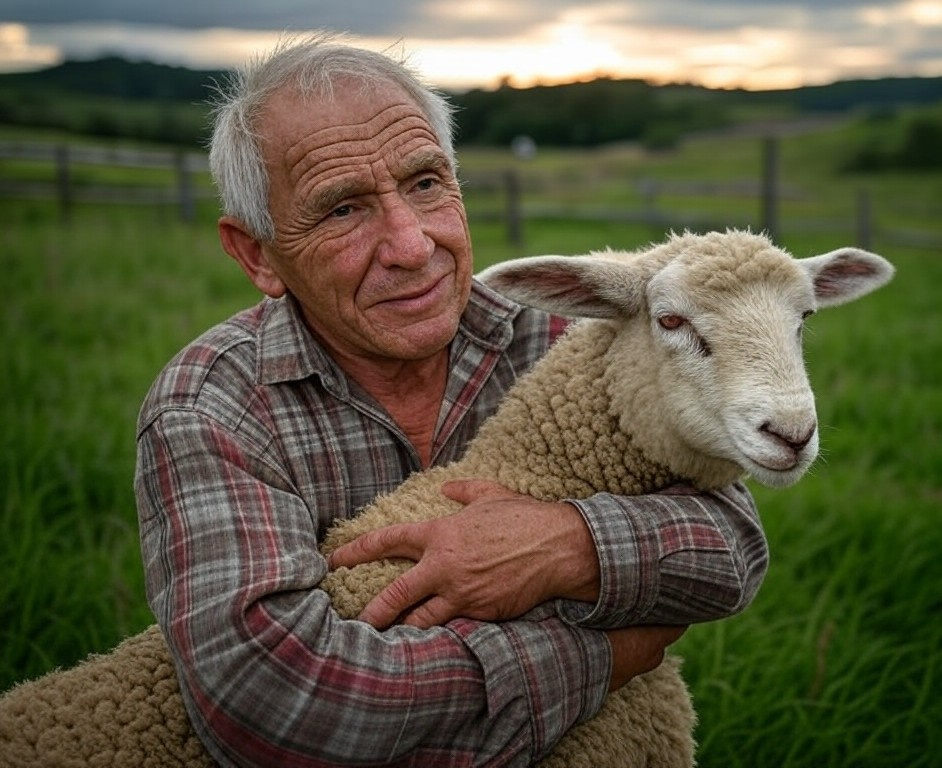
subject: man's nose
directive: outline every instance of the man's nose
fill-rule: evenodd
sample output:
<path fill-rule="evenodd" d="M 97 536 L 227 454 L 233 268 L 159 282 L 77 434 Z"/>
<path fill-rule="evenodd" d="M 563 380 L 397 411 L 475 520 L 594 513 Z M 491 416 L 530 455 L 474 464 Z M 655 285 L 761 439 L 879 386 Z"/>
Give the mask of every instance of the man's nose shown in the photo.
<path fill-rule="evenodd" d="M 433 254 L 435 245 L 433 239 L 425 232 L 421 214 L 398 195 L 391 195 L 382 202 L 381 234 L 378 249 L 378 256 L 382 264 L 387 267 L 397 266 L 414 269 L 424 267 Z"/>

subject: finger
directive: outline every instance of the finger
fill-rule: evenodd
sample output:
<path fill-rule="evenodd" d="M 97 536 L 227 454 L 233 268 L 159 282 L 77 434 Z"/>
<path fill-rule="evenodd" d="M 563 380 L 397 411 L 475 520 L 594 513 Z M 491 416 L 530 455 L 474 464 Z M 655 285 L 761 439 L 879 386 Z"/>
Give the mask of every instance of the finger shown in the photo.
<path fill-rule="evenodd" d="M 418 560 L 423 553 L 425 544 L 421 524 L 402 523 L 370 531 L 339 547 L 329 557 L 329 568 L 334 569 L 340 567 L 349 567 L 385 558 L 398 557 Z"/>
<path fill-rule="evenodd" d="M 505 487 L 493 481 L 481 479 L 462 479 L 449 481 L 443 484 L 441 490 L 443 495 L 452 500 L 466 505 L 486 497 L 501 498 L 513 497 L 517 495 Z"/>
<path fill-rule="evenodd" d="M 401 624 L 426 629 L 436 626 L 442 626 L 452 619 L 456 618 L 458 614 L 452 605 L 444 598 L 440 596 L 433 596 L 401 617 Z"/>
<path fill-rule="evenodd" d="M 407 571 L 384 588 L 365 606 L 358 618 L 379 629 L 385 629 L 397 622 L 400 616 L 410 611 L 434 594 L 434 585 L 427 582 L 420 567 L 416 566 Z"/>

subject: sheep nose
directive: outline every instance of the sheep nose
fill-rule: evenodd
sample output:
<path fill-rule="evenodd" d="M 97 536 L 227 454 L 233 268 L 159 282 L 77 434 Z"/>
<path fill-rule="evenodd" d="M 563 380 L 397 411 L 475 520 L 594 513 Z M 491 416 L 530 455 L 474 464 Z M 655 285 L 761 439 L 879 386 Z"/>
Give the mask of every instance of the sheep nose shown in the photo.
<path fill-rule="evenodd" d="M 788 447 L 797 454 L 806 447 L 814 435 L 816 430 L 816 423 L 813 422 L 807 427 L 800 432 L 786 430 L 786 428 L 775 425 L 770 422 L 766 422 L 759 428 L 760 432 L 767 434 Z"/>

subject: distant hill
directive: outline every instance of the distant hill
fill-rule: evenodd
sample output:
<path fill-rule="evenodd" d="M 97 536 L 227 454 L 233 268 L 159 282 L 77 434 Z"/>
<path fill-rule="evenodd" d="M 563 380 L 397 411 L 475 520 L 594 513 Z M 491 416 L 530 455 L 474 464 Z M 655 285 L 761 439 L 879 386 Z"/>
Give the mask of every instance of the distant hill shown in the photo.
<path fill-rule="evenodd" d="M 116 56 L 86 61 L 69 61 L 40 71 L 0 74 L 0 88 L 13 87 L 35 88 L 134 99 L 196 100 L 207 98 L 215 82 L 219 82 L 227 76 L 227 70 L 196 70 L 163 64 L 130 61 Z M 471 91 L 477 94 L 498 94 L 504 89 L 512 92 L 574 90 L 593 87 L 600 82 L 636 89 L 643 86 L 655 90 L 663 89 L 750 100 L 754 102 L 787 102 L 804 110 L 818 111 L 843 110 L 855 108 L 923 104 L 942 100 L 942 78 L 911 77 L 840 81 L 833 84 L 782 90 L 758 91 L 711 89 L 693 85 L 647 86 L 643 81 L 606 78 L 597 81 L 555 86 L 535 86 L 524 89 L 508 88 Z"/>
<path fill-rule="evenodd" d="M 210 96 L 213 83 L 221 81 L 226 75 L 224 70 L 198 71 L 180 67 L 148 62 L 134 62 L 115 56 L 85 61 L 69 61 L 40 71 L 0 74 L 0 89 L 13 88 L 120 98 L 133 100 L 204 101 Z"/>
<path fill-rule="evenodd" d="M 791 119 L 805 115 L 865 109 L 883 111 L 942 102 L 942 77 L 938 78 L 894 78 L 846 81 L 826 85 L 774 91 L 714 90 L 688 84 L 655 86 L 640 80 L 601 78 L 588 82 L 518 89 L 505 85 L 493 90 L 478 89 L 451 95 L 458 108 L 459 143 L 506 146 L 515 136 L 528 135 L 542 145 L 589 146 L 618 141 L 640 141 L 651 147 L 668 147 L 688 132 L 721 128 L 750 120 Z M 229 75 L 225 70 L 200 71 L 173 66 L 108 57 L 90 61 L 72 61 L 37 72 L 0 74 L 0 125 L 44 127 L 72 132 L 187 144 L 204 143 L 208 132 L 208 102 L 215 86 Z"/>
<path fill-rule="evenodd" d="M 0 74 L 0 125 L 17 129 L 28 128 L 113 139 L 117 138 L 190 147 L 205 146 L 210 130 L 209 104 L 215 83 L 221 82 L 228 74 L 224 71 L 200 71 L 149 62 L 131 62 L 119 57 L 108 57 L 90 61 L 73 61 L 36 72 Z"/>
<path fill-rule="evenodd" d="M 942 77 L 843 81 L 829 85 L 770 91 L 749 91 L 738 89 L 710 89 L 690 84 L 652 85 L 644 81 L 601 78 L 589 82 L 518 89 L 506 86 L 493 90 L 476 90 L 452 95 L 458 107 L 459 139 L 468 143 L 504 144 L 523 133 L 542 143 L 576 146 L 637 139 L 651 146 L 670 146 L 683 135 L 753 121 L 792 120 L 806 116 L 866 110 L 881 112 L 942 102 Z"/>
<path fill-rule="evenodd" d="M 889 77 L 878 79 L 863 79 L 840 81 L 826 85 L 772 91 L 748 92 L 749 96 L 756 104 L 766 101 L 779 102 L 789 102 L 802 111 L 818 112 L 841 111 L 864 108 L 877 109 L 930 104 L 942 101 L 942 77 Z"/>

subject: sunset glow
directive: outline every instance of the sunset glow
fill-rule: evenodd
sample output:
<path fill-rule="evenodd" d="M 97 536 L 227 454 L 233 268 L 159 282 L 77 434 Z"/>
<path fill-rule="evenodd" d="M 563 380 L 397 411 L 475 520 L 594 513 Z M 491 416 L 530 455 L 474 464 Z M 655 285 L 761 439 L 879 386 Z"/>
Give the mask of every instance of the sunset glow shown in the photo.
<path fill-rule="evenodd" d="M 778 89 L 826 83 L 841 79 L 895 75 L 942 75 L 942 0 L 908 0 L 859 8 L 803 4 L 780 6 L 728 3 L 716 8 L 708 23 L 698 27 L 695 15 L 683 17 L 683 0 L 662 7 L 643 2 L 629 4 L 604 1 L 554 5 L 551 11 L 536 13 L 532 2 L 503 0 L 472 0 L 458 4 L 445 0 L 421 3 L 421 17 L 412 36 L 350 34 L 349 41 L 378 50 L 401 49 L 429 82 L 447 89 L 492 88 L 505 81 L 518 87 L 593 79 L 600 76 L 642 79 L 655 83 L 686 82 L 717 88 Z M 67 59 L 85 59 L 111 54 L 202 69 L 230 69 L 276 45 L 281 32 L 219 27 L 183 27 L 126 21 L 25 24 L 0 21 L 0 71 L 39 69 Z M 305 30 L 287 27 L 299 35 Z M 741 17 L 751 13 L 752 23 Z"/>

